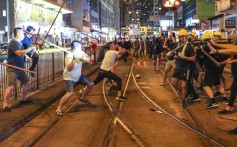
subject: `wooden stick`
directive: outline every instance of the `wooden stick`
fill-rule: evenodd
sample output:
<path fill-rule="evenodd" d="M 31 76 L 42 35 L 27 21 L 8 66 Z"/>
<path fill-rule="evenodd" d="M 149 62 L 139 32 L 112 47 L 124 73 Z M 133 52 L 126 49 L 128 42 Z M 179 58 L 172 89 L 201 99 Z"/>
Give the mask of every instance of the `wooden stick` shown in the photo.
<path fill-rule="evenodd" d="M 0 63 L 0 64 L 5 66 L 10 67 L 12 68 L 21 70 L 26 72 L 33 73 L 35 74 L 36 72 L 22 68 L 8 64 L 1 62 Z"/>
<path fill-rule="evenodd" d="M 50 42 L 35 35 L 29 32 L 24 32 L 27 33 L 35 37 L 48 43 L 49 44 L 50 44 L 55 47 L 70 54 L 74 54 L 72 52 L 67 50 L 67 49 L 60 47 Z M 76 62 L 83 61 L 89 63 L 91 63 L 89 61 L 81 59 L 80 59 Z"/>
<path fill-rule="evenodd" d="M 217 61 L 204 50 L 202 46 L 200 46 L 202 53 L 203 53 L 213 62 L 219 67 L 222 65 Z"/>

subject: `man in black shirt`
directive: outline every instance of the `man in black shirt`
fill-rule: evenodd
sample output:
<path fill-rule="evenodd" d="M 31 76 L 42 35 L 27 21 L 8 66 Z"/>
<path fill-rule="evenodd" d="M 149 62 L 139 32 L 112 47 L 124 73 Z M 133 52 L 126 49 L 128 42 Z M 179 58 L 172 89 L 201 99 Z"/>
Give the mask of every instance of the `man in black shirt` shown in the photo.
<path fill-rule="evenodd" d="M 181 46 L 184 45 L 184 47 L 182 47 L 180 51 L 177 51 L 175 56 L 176 60 L 175 65 L 176 63 L 176 67 L 174 68 L 174 72 L 172 78 L 172 84 L 176 89 L 180 89 L 181 92 L 182 90 L 182 107 L 184 110 L 187 106 L 185 101 L 187 96 L 187 82 L 190 69 L 191 65 L 192 64 L 190 63 L 195 61 L 195 52 L 193 46 L 189 43 L 188 42 L 188 34 L 186 30 L 185 29 L 181 29 L 178 34 L 179 40 L 179 44 L 177 45 Z M 181 89 L 179 88 L 178 83 L 179 80 L 183 81 L 182 82 Z"/>
<path fill-rule="evenodd" d="M 220 77 L 223 70 L 223 66 L 218 67 L 216 64 L 207 57 L 205 55 L 204 62 L 205 72 L 203 82 L 203 87 L 206 93 L 210 99 L 210 101 L 206 108 L 211 108 L 218 107 L 218 104 L 215 99 L 211 86 L 213 86 L 214 85 L 220 92 L 222 96 L 222 102 L 224 103 L 228 103 L 228 101 L 226 95 L 225 90 L 222 84 L 221 85 Z M 203 35 L 202 39 L 206 42 L 205 40 L 209 40 L 214 37 L 213 36 L 211 32 L 206 31 Z M 203 49 L 207 52 L 209 53 L 210 50 L 206 43 L 203 44 Z M 216 60 L 218 59 L 218 55 L 210 55 Z"/>

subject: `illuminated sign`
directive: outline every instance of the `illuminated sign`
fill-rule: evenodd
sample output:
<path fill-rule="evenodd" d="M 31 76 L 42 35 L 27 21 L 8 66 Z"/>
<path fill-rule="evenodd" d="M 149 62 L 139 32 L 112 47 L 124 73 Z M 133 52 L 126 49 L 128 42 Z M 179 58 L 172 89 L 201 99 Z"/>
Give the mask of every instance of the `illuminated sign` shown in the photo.
<path fill-rule="evenodd" d="M 181 5 L 181 1 L 179 0 L 163 0 L 163 6 L 166 7 L 177 7 Z"/>

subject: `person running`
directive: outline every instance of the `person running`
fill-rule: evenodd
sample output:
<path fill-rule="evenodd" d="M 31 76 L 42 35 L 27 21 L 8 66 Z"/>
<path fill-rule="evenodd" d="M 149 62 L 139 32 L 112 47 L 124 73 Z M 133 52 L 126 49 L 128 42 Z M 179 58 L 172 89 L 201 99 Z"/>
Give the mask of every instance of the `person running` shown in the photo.
<path fill-rule="evenodd" d="M 28 32 L 32 34 L 34 33 L 35 29 L 34 27 L 30 26 L 28 26 L 26 30 L 26 34 L 25 32 L 24 34 L 24 38 L 21 42 L 24 48 L 25 49 L 29 48 L 31 45 L 33 41 L 33 39 L 32 35 L 28 34 L 27 33 Z M 35 68 L 37 64 L 39 59 L 39 55 L 33 50 L 32 51 L 27 53 L 27 57 L 28 55 L 31 59 L 32 57 L 32 64 L 30 68 L 29 69 L 29 70 L 34 71 Z M 34 75 L 35 74 L 31 73 L 31 76 L 34 77 Z"/>
<path fill-rule="evenodd" d="M 30 84 L 30 82 L 25 72 L 21 70 L 8 67 L 7 68 L 7 74 L 8 86 L 5 91 L 3 95 L 4 100 L 3 105 L 3 111 L 10 112 L 11 110 L 10 106 L 9 105 L 9 100 L 11 95 L 15 88 L 16 82 L 16 80 L 19 80 L 22 86 L 22 97 L 20 103 L 21 104 L 26 104 L 32 102 L 32 101 L 27 99 L 26 97 Z M 22 68 L 24 68 L 24 55 L 33 50 L 33 48 L 29 48 L 25 49 L 24 48 L 21 42 L 24 38 L 23 28 L 15 28 L 14 31 L 14 39 L 10 41 L 8 48 L 8 59 L 7 57 L 8 64 Z"/>
<path fill-rule="evenodd" d="M 116 99 L 121 100 L 126 100 L 126 98 L 122 96 L 122 79 L 114 73 L 111 70 L 112 66 L 113 67 L 115 60 L 121 58 L 123 54 L 124 51 L 123 51 L 122 47 L 116 45 L 112 42 L 108 42 L 107 45 L 109 49 L 105 54 L 105 55 L 99 70 L 98 73 L 98 75 L 94 81 L 94 85 L 98 84 L 98 83 L 106 77 L 107 78 L 113 80 L 117 83 L 117 89 L 118 93 Z M 116 51 L 116 49 L 118 46 L 119 51 Z"/>
<path fill-rule="evenodd" d="M 66 55 L 65 60 L 65 68 L 63 73 L 63 77 L 65 84 L 66 94 L 62 97 L 58 106 L 56 112 L 58 115 L 62 115 L 63 113 L 62 108 L 63 110 L 63 107 L 66 103 L 74 94 L 74 87 L 79 84 L 82 84 L 86 86 L 83 90 L 81 97 L 79 97 L 79 100 L 85 103 L 90 104 L 92 103 L 86 98 L 88 94 L 92 89 L 94 85 L 94 83 L 81 73 L 82 67 L 82 62 L 84 61 L 88 61 L 88 63 L 90 59 L 89 57 L 86 53 L 81 50 L 81 44 L 80 42 L 75 40 L 71 44 L 72 54 L 70 53 Z"/>
<path fill-rule="evenodd" d="M 179 40 L 179 46 L 185 45 L 181 49 L 181 53 L 180 51 L 176 52 L 175 59 L 176 57 L 176 63 L 175 61 L 176 67 L 174 68 L 174 72 L 172 78 L 172 85 L 177 89 L 182 92 L 182 107 L 184 110 L 187 106 L 185 101 L 187 97 L 187 82 L 191 64 L 191 62 L 195 62 L 195 54 L 194 47 L 189 43 L 188 42 L 188 34 L 186 30 L 185 29 L 181 29 L 178 34 Z M 179 88 L 178 83 L 179 79 L 182 82 L 181 89 Z"/>

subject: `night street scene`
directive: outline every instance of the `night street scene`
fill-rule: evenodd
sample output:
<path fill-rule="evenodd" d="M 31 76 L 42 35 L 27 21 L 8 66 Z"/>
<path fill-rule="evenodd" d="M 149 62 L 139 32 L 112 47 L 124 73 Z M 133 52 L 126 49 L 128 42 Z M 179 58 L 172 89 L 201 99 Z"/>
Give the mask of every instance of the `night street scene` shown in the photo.
<path fill-rule="evenodd" d="M 13 147 L 138 147 L 237 147 L 237 4 L 237 0 L 0 0 L 0 146 Z"/>

